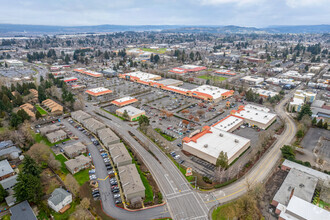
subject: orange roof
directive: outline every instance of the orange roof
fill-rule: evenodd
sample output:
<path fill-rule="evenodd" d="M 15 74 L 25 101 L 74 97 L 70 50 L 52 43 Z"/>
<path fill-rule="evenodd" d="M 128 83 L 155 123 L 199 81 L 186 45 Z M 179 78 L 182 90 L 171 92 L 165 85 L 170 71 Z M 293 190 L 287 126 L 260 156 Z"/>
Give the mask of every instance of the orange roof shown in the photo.
<path fill-rule="evenodd" d="M 194 91 L 192 91 L 193 96 L 196 96 L 202 98 L 199 96 L 210 98 L 212 99 L 213 97 L 210 95 L 205 93 Z M 196 95 L 194 95 L 195 92 Z"/>
<path fill-rule="evenodd" d="M 94 96 L 98 96 L 110 93 L 113 93 L 111 92 L 113 91 L 109 90 L 98 92 L 97 93 L 89 90 L 87 90 L 86 93 L 87 93 Z"/>
<path fill-rule="evenodd" d="M 204 126 L 203 129 L 204 130 L 190 138 L 188 137 L 183 138 L 182 140 L 187 143 L 190 143 L 188 142 L 192 141 L 196 143 L 197 143 L 197 139 L 198 139 L 208 133 L 213 133 L 210 131 L 210 127 L 208 126 Z"/>
<path fill-rule="evenodd" d="M 232 116 L 233 115 L 229 115 L 227 116 L 214 124 L 211 126 L 213 127 L 220 123 L 228 118 Z"/>
<path fill-rule="evenodd" d="M 165 90 L 172 91 L 177 93 L 184 94 L 185 96 L 186 92 L 187 91 L 183 91 L 169 87 L 165 86 L 162 88 Z"/>
<path fill-rule="evenodd" d="M 126 100 L 128 101 L 119 102 L 115 100 L 110 103 L 117 105 L 118 106 L 124 106 L 135 102 L 138 101 L 138 100 L 134 98 L 135 99 Z"/>
<path fill-rule="evenodd" d="M 232 93 L 233 90 L 229 91 L 228 91 L 220 95 L 224 96 L 228 96 L 226 97 L 233 95 L 233 91 Z"/>

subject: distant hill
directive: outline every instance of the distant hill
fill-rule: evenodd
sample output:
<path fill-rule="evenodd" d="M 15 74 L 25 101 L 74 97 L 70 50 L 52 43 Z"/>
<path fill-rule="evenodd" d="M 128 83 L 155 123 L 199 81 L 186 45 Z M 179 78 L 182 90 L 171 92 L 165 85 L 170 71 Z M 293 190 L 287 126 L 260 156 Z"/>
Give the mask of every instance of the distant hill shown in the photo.
<path fill-rule="evenodd" d="M 0 36 L 30 35 L 57 34 L 91 33 L 101 33 L 129 31 L 157 31 L 177 33 L 240 33 L 244 34 L 249 33 L 330 33 L 330 25 L 312 25 L 290 26 L 271 26 L 266 28 L 244 27 L 236 26 L 232 25 L 228 26 L 195 26 L 173 25 L 140 25 L 136 26 L 122 25 L 108 25 L 86 26 L 58 26 L 36 25 L 28 25 L 6 24 L 0 24 Z"/>

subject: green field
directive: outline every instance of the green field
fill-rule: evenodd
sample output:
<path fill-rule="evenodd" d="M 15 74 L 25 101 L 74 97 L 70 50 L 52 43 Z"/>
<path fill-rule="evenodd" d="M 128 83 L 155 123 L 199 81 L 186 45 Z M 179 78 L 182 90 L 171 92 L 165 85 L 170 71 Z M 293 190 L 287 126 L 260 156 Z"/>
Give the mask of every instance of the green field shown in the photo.
<path fill-rule="evenodd" d="M 79 185 L 83 185 L 85 182 L 89 181 L 89 169 L 84 169 L 86 170 L 82 170 L 77 173 L 73 175 L 75 179 L 76 179 L 79 184 Z"/>
<path fill-rule="evenodd" d="M 231 202 L 231 203 L 226 204 L 216 208 L 213 212 L 212 215 L 212 220 L 222 220 L 233 219 L 235 216 L 235 202 Z"/>
<path fill-rule="evenodd" d="M 146 48 L 139 48 L 142 50 L 146 52 L 150 52 L 154 53 L 163 54 L 165 53 L 167 48 L 160 48 L 156 49 Z"/>
<path fill-rule="evenodd" d="M 158 128 L 153 129 L 167 140 L 171 142 L 177 139 L 164 133 Z"/>
<path fill-rule="evenodd" d="M 38 111 L 39 111 L 41 115 L 46 115 L 49 113 L 46 111 L 41 107 L 39 105 L 35 105 L 35 106 L 37 110 Z"/>
<path fill-rule="evenodd" d="M 216 76 L 206 75 L 203 75 L 196 77 L 199 78 L 212 81 L 223 81 L 227 79 L 226 77 Z"/>

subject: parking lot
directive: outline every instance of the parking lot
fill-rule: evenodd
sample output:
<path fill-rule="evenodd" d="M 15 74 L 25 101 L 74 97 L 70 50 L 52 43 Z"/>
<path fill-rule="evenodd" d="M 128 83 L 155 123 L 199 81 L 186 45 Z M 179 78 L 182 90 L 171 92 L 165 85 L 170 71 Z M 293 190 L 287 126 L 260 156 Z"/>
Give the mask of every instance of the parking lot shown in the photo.
<path fill-rule="evenodd" d="M 119 191 L 118 182 L 113 180 L 114 175 L 114 171 L 109 159 L 107 155 L 102 147 L 94 137 L 94 136 L 80 126 L 76 123 L 66 119 L 61 122 L 67 127 L 67 128 L 71 130 L 74 135 L 78 137 L 80 142 L 81 141 L 86 144 L 89 154 L 93 161 L 95 169 L 90 171 L 90 179 L 93 181 L 97 181 L 97 187 L 92 189 L 93 196 L 96 200 L 101 196 L 103 202 L 105 201 L 109 202 L 110 201 L 113 205 L 121 203 L 120 194 L 118 195 Z M 108 158 L 107 162 L 104 161 Z"/>

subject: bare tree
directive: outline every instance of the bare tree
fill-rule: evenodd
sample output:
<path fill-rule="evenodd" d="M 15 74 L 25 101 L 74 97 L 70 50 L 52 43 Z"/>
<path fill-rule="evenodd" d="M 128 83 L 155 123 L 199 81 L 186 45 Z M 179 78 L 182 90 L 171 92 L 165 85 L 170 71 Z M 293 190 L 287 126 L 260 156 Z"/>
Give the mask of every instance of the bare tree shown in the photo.
<path fill-rule="evenodd" d="M 80 186 L 79 185 L 75 178 L 70 174 L 68 174 L 65 179 L 64 182 L 66 187 L 75 195 L 77 195 L 79 191 Z"/>
<path fill-rule="evenodd" d="M 85 209 L 89 209 L 90 205 L 90 200 L 86 197 L 85 197 L 81 200 L 80 205 Z"/>

